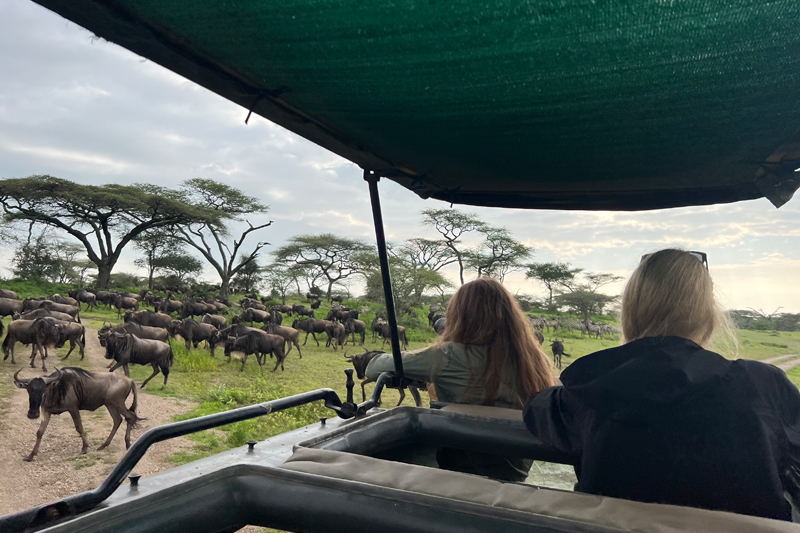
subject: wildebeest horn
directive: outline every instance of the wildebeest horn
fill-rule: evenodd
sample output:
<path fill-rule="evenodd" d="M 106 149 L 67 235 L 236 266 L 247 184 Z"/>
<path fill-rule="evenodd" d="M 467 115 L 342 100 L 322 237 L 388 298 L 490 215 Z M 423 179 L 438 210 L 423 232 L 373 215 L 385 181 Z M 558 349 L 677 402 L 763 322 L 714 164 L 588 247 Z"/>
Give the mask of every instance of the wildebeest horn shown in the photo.
<path fill-rule="evenodd" d="M 20 373 L 22 369 L 20 368 L 14 375 L 13 377 L 16 384 L 21 385 L 24 387 L 28 387 L 27 386 L 31 380 L 31 378 L 19 378 L 18 376 Z"/>
<path fill-rule="evenodd" d="M 55 381 L 56 381 L 62 377 L 62 372 L 60 369 L 56 368 L 56 375 L 54 376 L 47 376 L 42 378 L 46 386 Z"/>

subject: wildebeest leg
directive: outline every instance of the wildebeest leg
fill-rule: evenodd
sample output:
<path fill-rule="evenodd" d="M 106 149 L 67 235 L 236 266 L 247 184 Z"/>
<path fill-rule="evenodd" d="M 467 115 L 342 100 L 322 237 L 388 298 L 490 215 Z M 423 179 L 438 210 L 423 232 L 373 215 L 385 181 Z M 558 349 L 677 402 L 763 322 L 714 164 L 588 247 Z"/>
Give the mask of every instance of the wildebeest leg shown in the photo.
<path fill-rule="evenodd" d="M 292 345 L 291 341 L 287 338 L 284 342 L 284 347 L 286 355 L 288 356 L 288 354 L 291 350 L 292 349 Z M 288 350 L 286 347 L 288 344 Z"/>
<path fill-rule="evenodd" d="M 421 406 L 421 398 L 418 389 L 412 386 L 409 386 L 409 391 L 411 394 L 414 400 L 416 406 L 419 407 Z"/>
<path fill-rule="evenodd" d="M 297 349 L 299 354 L 299 358 L 302 359 L 302 355 L 298 341 L 294 340 L 296 341 L 292 341 L 295 346 Z M 290 348 L 291 350 L 291 345 Z M 288 355 L 288 352 L 287 353 Z"/>
<path fill-rule="evenodd" d="M 51 414 L 45 410 L 42 421 L 38 430 L 37 431 L 37 437 L 35 445 L 31 452 L 24 460 L 29 462 L 33 460 L 36 454 L 38 454 L 40 443 L 44 434 L 50 419 Z"/>
<path fill-rule="evenodd" d="M 119 427 L 121 423 L 123 418 L 116 408 L 112 408 L 111 406 L 107 405 L 107 409 L 112 418 L 113 422 L 113 427 L 110 434 L 106 440 L 97 450 L 100 451 L 106 448 L 112 442 L 113 438 Z"/>
<path fill-rule="evenodd" d="M 152 364 L 153 370 L 153 371 L 152 375 L 147 378 L 142 384 L 140 388 L 144 388 L 147 383 L 154 377 L 158 374 L 160 370 L 159 371 L 158 363 L 154 361 Z"/>
<path fill-rule="evenodd" d="M 309 336 L 310 332 L 309 333 L 307 330 L 306 335 L 303 345 L 306 345 L 308 336 Z"/>
<path fill-rule="evenodd" d="M 70 348 L 67 353 L 62 359 L 67 359 L 71 353 L 74 349 L 75 345 L 75 341 L 72 339 L 70 339 Z"/>
<path fill-rule="evenodd" d="M 85 432 L 83 428 L 79 410 L 75 409 L 69 411 L 74 423 L 76 431 L 78 432 L 81 437 L 82 441 L 82 447 L 81 454 L 86 454 L 88 449 L 89 444 Z"/>
<path fill-rule="evenodd" d="M 360 345 L 363 346 L 365 342 L 365 338 L 366 334 L 365 331 L 361 333 L 361 340 Z"/>
<path fill-rule="evenodd" d="M 284 371 L 284 364 L 285 354 L 282 358 L 279 353 L 276 353 L 275 356 L 276 360 L 276 364 L 274 369 L 273 370 L 274 373 L 277 369 L 280 364 L 280 366 L 282 371 Z"/>
<path fill-rule="evenodd" d="M 160 390 L 163 390 L 166 386 L 170 369 L 169 365 L 165 365 L 161 365 L 160 369 L 161 371 L 164 376 L 164 381 L 162 386 Z"/>
<path fill-rule="evenodd" d="M 395 405 L 397 406 L 401 405 L 405 398 L 405 393 L 404 389 L 401 388 L 400 390 L 399 388 L 400 398 L 397 404 Z"/>
<path fill-rule="evenodd" d="M 77 342 L 80 350 L 81 360 L 83 360 L 85 355 L 85 344 L 79 339 L 75 342 Z"/>
<path fill-rule="evenodd" d="M 240 370 L 241 371 L 243 371 L 248 355 L 249 354 L 244 353 L 242 359 L 242 364 Z M 259 364 L 260 367 L 261 365 L 260 358 L 259 358 L 257 354 L 257 360 Z"/>
<path fill-rule="evenodd" d="M 112 372 L 119 368 L 123 366 L 123 363 L 115 361 L 114 361 L 109 368 L 109 372 Z"/>
<path fill-rule="evenodd" d="M 316 340 L 315 332 L 311 332 L 312 336 L 314 339 L 318 347 L 319 347 L 319 343 L 317 339 Z M 305 343 L 304 344 L 305 346 Z"/>
<path fill-rule="evenodd" d="M 374 381 L 369 378 L 365 379 L 361 382 L 362 394 L 362 401 L 366 401 L 365 386 L 365 385 Z"/>

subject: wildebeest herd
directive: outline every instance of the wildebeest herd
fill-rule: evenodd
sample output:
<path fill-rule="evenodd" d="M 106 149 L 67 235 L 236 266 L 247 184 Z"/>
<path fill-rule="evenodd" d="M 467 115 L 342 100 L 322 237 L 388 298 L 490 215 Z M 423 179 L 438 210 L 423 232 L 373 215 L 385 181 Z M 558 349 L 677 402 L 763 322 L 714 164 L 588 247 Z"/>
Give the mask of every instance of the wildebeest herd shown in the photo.
<path fill-rule="evenodd" d="M 110 360 L 109 373 L 94 373 L 78 368 L 66 367 L 44 377 L 23 378 L 19 369 L 14 376 L 14 385 L 27 390 L 29 397 L 28 417 L 34 419 L 43 414 L 35 446 L 25 460 L 32 460 L 38 452 L 41 440 L 51 415 L 69 412 L 83 443 L 82 454 L 88 447 L 79 412 L 106 406 L 114 422 L 113 429 L 101 448 L 109 445 L 123 419 L 127 422 L 125 441 L 129 447 L 131 430 L 138 421 L 136 387 L 130 377 L 129 364 L 152 366 L 152 374 L 141 383 L 141 388 L 160 373 L 165 387 L 175 358 L 171 339 L 181 337 L 187 350 L 205 345 L 212 357 L 220 344 L 229 363 L 234 352 L 242 354 L 240 370 L 244 370 L 248 357 L 253 354 L 261 367 L 268 355 L 277 359 L 273 371 L 284 368 L 287 355 L 295 348 L 302 359 L 300 336 L 305 333 L 302 346 L 306 345 L 309 334 L 320 345 L 317 335 L 324 335 L 326 346 L 335 351 L 349 344 L 363 346 L 369 333 L 373 342 L 382 340 L 381 351 L 392 336 L 385 316 L 378 312 L 369 325 L 358 318 L 370 311 L 369 307 L 347 308 L 339 297 L 323 320 L 315 316 L 321 301 L 309 292 L 310 305 L 298 304 L 266 305 L 254 295 L 248 295 L 235 304 L 229 301 L 194 299 L 175 300 L 170 293 L 164 299 L 144 290 L 139 294 L 76 288 L 66 297 L 57 294 L 44 298 L 20 298 L 12 291 L 0 290 L 0 316 L 12 316 L 3 344 L 4 359 L 16 364 L 14 349 L 17 342 L 31 347 L 30 366 L 34 368 L 37 353 L 45 372 L 48 349 L 71 343 L 64 360 L 78 347 L 82 360 L 85 354 L 86 332 L 80 317 L 81 306 L 88 310 L 103 305 L 115 310 L 124 322 L 118 325 L 104 324 L 98 332 L 100 345 L 105 348 L 105 358 Z M 605 334 L 620 333 L 611 325 L 582 321 L 528 317 L 539 344 L 545 344 L 543 331 L 574 330 L 600 338 Z M 362 387 L 362 398 L 366 399 L 365 385 L 371 382 L 365 376 L 366 366 L 373 357 L 384 352 L 367 349 L 364 353 L 344 356 L 355 368 Z M 431 305 L 427 323 L 441 336 L 446 326 L 446 307 L 441 305 Z M 561 357 L 565 356 L 563 339 L 555 338 L 551 344 L 555 366 L 561 369 Z M 405 327 L 397 326 L 401 348 L 408 349 Z M 417 406 L 421 402 L 417 389 L 410 389 Z M 128 409 L 124 403 L 132 393 L 134 401 Z M 291 326 L 283 325 L 284 317 L 293 317 Z M 113 372 L 121 367 L 125 376 Z M 140 309 L 145 304 L 153 309 Z M 0 336 L 4 328 L 0 321 Z"/>

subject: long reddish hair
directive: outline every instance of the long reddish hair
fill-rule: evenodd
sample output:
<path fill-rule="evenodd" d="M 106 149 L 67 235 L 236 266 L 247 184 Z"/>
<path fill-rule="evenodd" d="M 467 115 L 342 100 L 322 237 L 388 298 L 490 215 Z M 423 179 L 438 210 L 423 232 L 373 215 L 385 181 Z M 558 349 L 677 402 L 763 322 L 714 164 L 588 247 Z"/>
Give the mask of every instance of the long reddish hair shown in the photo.
<path fill-rule="evenodd" d="M 534 337 L 530 325 L 516 300 L 502 284 L 492 278 L 480 278 L 465 284 L 454 294 L 448 305 L 446 326 L 440 341 L 462 344 L 468 352 L 472 346 L 486 346 L 488 358 L 482 376 L 472 376 L 471 396 L 483 388 L 485 396 L 484 405 L 493 405 L 497 398 L 500 383 L 504 376 L 514 375 L 516 379 L 516 402 L 521 407 L 529 396 L 556 384 L 556 380 L 550 366 L 549 360 Z"/>

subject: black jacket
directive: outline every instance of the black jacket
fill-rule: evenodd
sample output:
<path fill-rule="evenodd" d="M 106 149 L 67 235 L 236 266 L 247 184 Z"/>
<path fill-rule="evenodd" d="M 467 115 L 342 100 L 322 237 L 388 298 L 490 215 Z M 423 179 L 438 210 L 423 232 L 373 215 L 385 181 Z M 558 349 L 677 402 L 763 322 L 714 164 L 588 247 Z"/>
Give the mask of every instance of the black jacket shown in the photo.
<path fill-rule="evenodd" d="M 791 508 L 782 495 L 786 469 L 800 460 L 800 393 L 783 371 L 771 365 L 749 360 L 730 361 L 681 337 L 647 338 L 582 357 L 561 373 L 562 386 L 552 387 L 529 399 L 523 416 L 530 431 L 544 442 L 574 456 L 580 491 L 640 501 L 664 503 L 727 511 L 791 521 Z"/>

